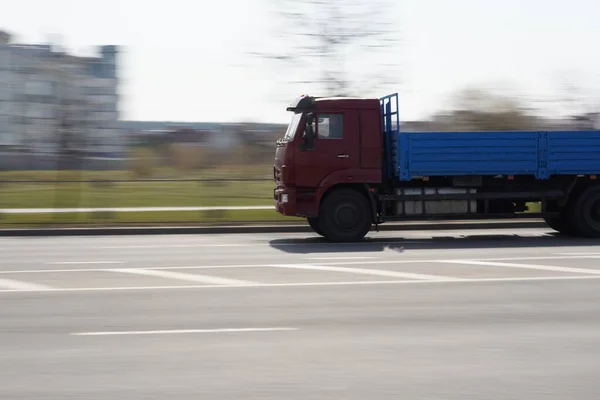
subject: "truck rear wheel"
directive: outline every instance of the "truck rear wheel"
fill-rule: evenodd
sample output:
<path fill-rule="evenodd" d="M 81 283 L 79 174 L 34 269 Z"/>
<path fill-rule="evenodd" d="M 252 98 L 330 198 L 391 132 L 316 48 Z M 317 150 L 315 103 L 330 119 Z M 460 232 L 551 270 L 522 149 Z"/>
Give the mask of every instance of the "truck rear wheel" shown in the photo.
<path fill-rule="evenodd" d="M 573 227 L 579 235 L 590 238 L 600 238 L 600 186 L 594 186 L 587 189 L 581 193 L 571 207 L 569 215 L 572 222 Z"/>
<path fill-rule="evenodd" d="M 335 191 L 326 197 L 320 208 L 319 217 L 319 227 L 325 238 L 334 242 L 354 242 L 362 240 L 369 231 L 372 225 L 372 219 L 371 208 L 369 203 L 365 196 L 354 190 L 348 189 L 341 189 Z"/>
<path fill-rule="evenodd" d="M 571 223 L 570 224 L 569 218 L 566 212 L 562 211 L 558 217 L 548 217 L 544 218 L 547 225 L 552 229 L 562 234 L 566 235 L 570 235 L 574 234 L 574 230 Z"/>
<path fill-rule="evenodd" d="M 313 218 L 307 218 L 307 221 L 309 225 L 313 230 L 316 233 L 321 236 L 324 236 L 323 233 L 320 228 L 319 223 L 319 219 L 317 218 L 311 217 Z"/>

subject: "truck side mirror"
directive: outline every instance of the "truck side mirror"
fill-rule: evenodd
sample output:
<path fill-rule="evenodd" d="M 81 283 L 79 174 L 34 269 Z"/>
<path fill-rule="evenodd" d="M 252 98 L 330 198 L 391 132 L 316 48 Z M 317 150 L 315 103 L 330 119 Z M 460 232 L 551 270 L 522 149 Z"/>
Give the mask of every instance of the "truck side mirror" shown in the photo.
<path fill-rule="evenodd" d="M 306 124 L 304 132 L 304 139 L 303 150 L 314 150 L 314 145 L 315 133 L 313 129 L 313 125 L 315 118 L 313 113 L 308 113 L 306 117 Z"/>

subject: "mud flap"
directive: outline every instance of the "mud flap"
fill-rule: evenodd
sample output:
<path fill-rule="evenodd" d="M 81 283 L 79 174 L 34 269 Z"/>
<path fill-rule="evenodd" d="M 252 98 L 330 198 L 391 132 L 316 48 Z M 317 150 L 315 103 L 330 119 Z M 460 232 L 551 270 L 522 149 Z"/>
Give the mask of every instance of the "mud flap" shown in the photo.
<path fill-rule="evenodd" d="M 371 210 L 373 219 L 373 223 L 375 226 L 376 232 L 379 233 L 379 221 L 380 223 L 377 213 L 377 208 L 376 193 L 375 195 L 376 190 L 375 188 L 371 188 L 368 184 L 365 184 L 366 191 L 368 195 L 371 206 Z"/>

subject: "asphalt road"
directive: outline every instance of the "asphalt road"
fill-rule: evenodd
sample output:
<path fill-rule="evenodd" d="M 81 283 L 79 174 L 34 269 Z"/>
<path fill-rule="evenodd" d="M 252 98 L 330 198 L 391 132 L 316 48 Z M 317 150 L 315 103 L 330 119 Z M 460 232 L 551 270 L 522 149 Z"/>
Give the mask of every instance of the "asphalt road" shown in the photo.
<path fill-rule="evenodd" d="M 600 399 L 600 242 L 562 239 L 542 230 L 456 232 L 452 231 L 380 233 L 361 244 L 333 245 L 306 234 L 22 238 L 0 238 L 0 399 L 378 399 Z"/>

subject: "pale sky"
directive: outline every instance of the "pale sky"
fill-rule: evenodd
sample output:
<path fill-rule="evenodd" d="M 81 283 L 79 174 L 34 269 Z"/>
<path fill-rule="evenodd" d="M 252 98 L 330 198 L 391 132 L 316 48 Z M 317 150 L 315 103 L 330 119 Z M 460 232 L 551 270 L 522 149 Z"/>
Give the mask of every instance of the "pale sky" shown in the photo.
<path fill-rule="evenodd" d="M 290 117 L 284 110 L 288 102 L 309 89 L 280 83 L 287 78 L 286 71 L 266 66 L 245 54 L 269 42 L 268 18 L 263 0 L 234 0 L 220 1 L 196 0 L 102 0 L 5 0 L 0 9 L 0 27 L 14 34 L 20 42 L 44 42 L 53 34 L 61 34 L 63 44 L 69 51 L 84 54 L 94 45 L 113 44 L 124 46 L 119 74 L 123 80 L 121 88 L 123 118 L 145 120 L 286 122 Z M 506 93 L 545 100 L 558 97 L 561 83 L 566 80 L 583 87 L 600 110 L 600 22 L 600 0 L 395 0 L 395 19 L 399 33 L 400 47 L 389 56 L 400 63 L 397 82 L 378 95 L 399 92 L 402 120 L 422 118 L 447 106 L 457 90 L 470 86 L 504 88 Z"/>

